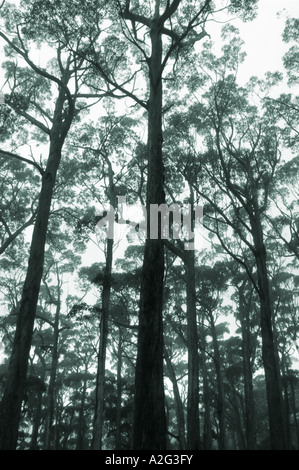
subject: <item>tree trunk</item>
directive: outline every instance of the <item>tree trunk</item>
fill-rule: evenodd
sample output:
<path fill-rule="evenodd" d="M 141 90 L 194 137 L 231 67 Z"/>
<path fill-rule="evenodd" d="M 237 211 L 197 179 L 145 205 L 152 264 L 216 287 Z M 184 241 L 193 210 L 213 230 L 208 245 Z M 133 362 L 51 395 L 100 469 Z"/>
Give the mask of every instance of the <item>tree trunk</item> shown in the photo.
<path fill-rule="evenodd" d="M 108 332 L 108 325 L 110 305 L 111 285 L 112 262 L 113 258 L 113 246 L 114 242 L 113 239 L 107 238 L 107 246 L 106 263 L 102 291 L 102 307 L 100 327 L 100 339 L 98 357 L 97 382 L 96 385 L 96 402 L 94 422 L 93 450 L 102 450 L 103 427 L 104 417 L 104 408 L 106 368 L 106 355 Z"/>
<path fill-rule="evenodd" d="M 210 321 L 213 344 L 214 352 L 214 360 L 216 373 L 217 393 L 217 413 L 219 421 L 219 439 L 218 443 L 219 447 L 219 450 L 226 450 L 226 438 L 225 415 L 225 399 L 221 366 L 221 360 L 218 342 L 216 330 L 212 312 L 209 315 Z"/>
<path fill-rule="evenodd" d="M 260 218 L 259 208 L 255 206 L 254 214 L 251 218 L 251 224 L 255 250 L 255 254 L 257 269 L 260 304 L 262 345 L 262 357 L 265 373 L 267 399 L 269 420 L 270 442 L 272 450 L 282 450 L 286 449 L 284 426 L 283 412 L 280 374 L 273 334 L 273 314 L 271 306 L 271 302 L 270 289 L 267 268 L 267 256 L 263 238 L 262 226 Z"/>
<path fill-rule="evenodd" d="M 167 365 L 169 376 L 173 386 L 173 392 L 175 401 L 176 413 L 178 429 L 178 438 L 180 450 L 186 450 L 187 446 L 185 435 L 185 422 L 183 405 L 180 394 L 175 373 L 168 352 L 166 348 L 164 348 L 164 352 L 165 360 Z"/>
<path fill-rule="evenodd" d="M 37 402 L 35 412 L 33 425 L 31 439 L 30 450 L 38 450 L 38 441 L 39 429 L 41 424 L 42 412 L 42 401 L 44 390 L 40 389 L 37 393 Z M 45 362 L 43 358 L 39 357 L 40 362 L 41 361 L 43 368 L 43 372 L 41 378 L 44 383 L 45 379 L 46 371 L 46 366 Z"/>
<path fill-rule="evenodd" d="M 231 402 L 232 408 L 231 408 L 234 431 L 235 439 L 234 439 L 237 443 L 237 450 L 246 450 L 246 442 L 243 425 L 243 417 L 244 413 L 243 412 L 244 408 L 243 403 L 243 396 L 237 392 L 237 390 L 234 385 L 233 381 L 232 379 L 231 386 Z"/>
<path fill-rule="evenodd" d="M 85 403 L 87 388 L 87 378 L 86 378 L 88 371 L 88 364 L 87 359 L 86 357 L 85 371 L 85 375 L 81 394 L 80 407 L 78 421 L 77 441 L 76 446 L 76 450 L 84 450 L 85 448 L 84 444 L 85 422 L 84 411 L 85 407 Z"/>
<path fill-rule="evenodd" d="M 296 440 L 297 444 L 297 449 L 299 449 L 299 428 L 297 414 L 296 397 L 294 385 L 294 381 L 291 379 L 290 383 L 291 397 L 290 402 L 291 400 L 291 406 L 293 415 L 293 419 L 295 431 Z"/>
<path fill-rule="evenodd" d="M 37 218 L 33 234 L 28 268 L 23 290 L 21 303 L 17 317 L 17 323 L 12 353 L 10 359 L 6 385 L 1 405 L 0 418 L 0 450 L 15 450 L 17 443 L 17 435 L 24 389 L 27 371 L 28 360 L 31 344 L 35 314 L 38 298 L 43 267 L 44 251 L 50 207 L 54 185 L 56 171 L 48 171 L 44 177 L 39 203 Z M 57 153 L 53 151 L 50 155 L 51 164 L 58 167 L 60 159 L 60 151 Z"/>
<path fill-rule="evenodd" d="M 150 61 L 150 95 L 148 103 L 148 173 L 146 203 L 147 215 L 147 236 L 144 255 L 141 283 L 138 340 L 138 346 L 135 379 L 135 403 L 133 439 L 133 449 L 140 450 L 162 450 L 166 448 L 166 423 L 164 403 L 163 364 L 163 321 L 162 317 L 163 301 L 164 252 L 160 229 L 158 233 L 158 239 L 150 239 L 150 204 L 165 204 L 165 196 L 163 188 L 162 131 L 162 88 L 161 73 L 162 45 L 161 28 L 156 20 L 152 21 L 151 35 L 152 53 Z"/>
<path fill-rule="evenodd" d="M 187 318 L 188 340 L 188 386 L 187 409 L 187 450 L 200 450 L 200 437 L 199 414 L 199 367 L 198 344 L 197 322 L 196 301 L 195 276 L 195 271 L 194 262 L 195 264 L 194 250 L 190 250 L 185 253 L 186 290 L 187 304 Z"/>
<path fill-rule="evenodd" d="M 58 350 L 59 328 L 59 322 L 60 310 L 61 306 L 60 301 L 59 284 L 58 286 L 58 298 L 55 316 L 54 323 L 53 342 L 52 357 L 50 377 L 49 385 L 48 390 L 48 414 L 46 424 L 46 428 L 45 447 L 47 451 L 53 448 L 53 444 L 55 441 L 53 434 L 53 422 L 55 407 L 55 385 L 57 372 L 58 362 Z"/>
<path fill-rule="evenodd" d="M 247 304 L 244 297 L 244 293 L 241 289 L 244 287 L 240 287 L 239 294 L 239 304 L 240 314 L 239 316 L 241 324 L 242 338 L 242 355 L 244 378 L 245 411 L 246 442 L 246 446 L 247 450 L 256 450 L 255 416 L 255 410 L 253 388 L 253 377 L 251 361 L 251 345 L 250 347 L 251 340 L 250 317 L 250 304 Z"/>
<path fill-rule="evenodd" d="M 22 297 L 17 316 L 17 323 L 12 352 L 10 359 L 6 385 L 0 408 L 0 450 L 14 450 L 17 445 L 18 428 L 25 384 L 33 331 L 34 322 L 39 293 L 43 270 L 45 246 L 51 204 L 57 172 L 60 164 L 62 147 L 65 137 L 61 138 L 62 113 L 65 100 L 65 91 L 61 88 L 56 104 L 53 126 L 51 131 L 49 155 L 46 169 L 43 175 L 36 220 L 33 232 L 27 272 L 23 288 Z"/>
<path fill-rule="evenodd" d="M 117 356 L 117 394 L 116 417 L 116 435 L 115 442 L 116 440 L 115 450 L 121 450 L 121 414 L 122 392 L 121 376 L 122 366 L 122 329 L 123 328 L 119 327 L 119 336 Z"/>
<path fill-rule="evenodd" d="M 202 320 L 201 327 L 201 353 L 200 358 L 201 368 L 201 372 L 203 383 L 203 394 L 204 416 L 204 420 L 203 443 L 203 450 L 212 450 L 212 435 L 211 412 L 211 394 L 209 388 L 209 383 L 207 370 L 206 357 L 206 335 L 204 327 L 204 323 Z"/>
<path fill-rule="evenodd" d="M 62 147 L 73 117 L 73 108 L 67 119 L 62 125 L 63 106 L 66 100 L 66 90 L 61 86 L 54 112 L 53 124 L 50 135 L 50 144 L 49 155 L 46 168 L 43 175 L 38 207 L 32 238 L 27 272 L 23 288 L 22 297 L 18 312 L 16 329 L 5 388 L 0 408 L 0 450 L 14 450 L 17 445 L 18 428 L 20 417 L 30 351 L 35 317 L 43 269 L 45 247 L 51 203 L 58 169 L 60 164 Z"/>
<path fill-rule="evenodd" d="M 96 402 L 94 419 L 93 440 L 93 450 L 102 450 L 103 427 L 104 421 L 105 391 L 106 369 L 106 354 L 108 334 L 109 315 L 110 309 L 111 285 L 111 281 L 113 261 L 113 252 L 114 242 L 113 238 L 114 232 L 113 225 L 115 220 L 110 220 L 108 230 L 108 235 L 106 247 L 107 248 L 106 257 L 106 262 L 102 290 L 102 307 L 100 327 L 100 337 L 98 357 L 98 363 L 96 389 Z M 107 194 L 111 206 L 115 209 L 116 205 L 116 199 L 113 168 L 108 156 L 109 155 L 103 155 L 108 167 L 108 172 L 109 184 Z"/>
<path fill-rule="evenodd" d="M 288 383 L 286 377 L 285 377 L 283 381 L 283 389 L 284 409 L 285 429 L 285 434 L 286 446 L 287 450 L 291 450 L 291 441 L 292 441 L 291 437 L 291 433 L 290 412 L 290 404 L 288 388 Z"/>

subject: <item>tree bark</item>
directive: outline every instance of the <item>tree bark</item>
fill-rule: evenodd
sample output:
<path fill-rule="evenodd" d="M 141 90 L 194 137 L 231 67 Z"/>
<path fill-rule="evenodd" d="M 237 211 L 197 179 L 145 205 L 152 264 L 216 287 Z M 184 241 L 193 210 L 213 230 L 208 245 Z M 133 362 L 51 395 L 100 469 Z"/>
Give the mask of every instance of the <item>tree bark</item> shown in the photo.
<path fill-rule="evenodd" d="M 46 422 L 45 445 L 46 450 L 50 450 L 55 442 L 53 434 L 53 423 L 55 407 L 55 385 L 57 372 L 58 362 L 58 351 L 59 329 L 59 320 L 61 304 L 60 299 L 60 294 L 59 277 L 58 280 L 58 296 L 54 322 L 52 356 L 50 377 L 48 389 L 48 414 Z"/>
<path fill-rule="evenodd" d="M 206 342 L 206 334 L 204 324 L 203 320 L 201 323 L 201 331 L 200 335 L 201 343 L 201 354 L 200 356 L 201 374 L 203 382 L 203 395 L 204 417 L 204 421 L 203 428 L 204 426 L 203 435 L 203 450 L 212 450 L 212 434 L 211 411 L 211 395 L 209 387 L 209 382 L 207 369 L 207 365 Z"/>
<path fill-rule="evenodd" d="M 116 436 L 115 441 L 116 445 L 115 446 L 116 450 L 121 450 L 121 414 L 122 392 L 121 376 L 122 366 L 122 328 L 120 327 L 118 328 L 119 336 L 118 344 L 117 359 L 117 394 L 116 417 Z"/>
<path fill-rule="evenodd" d="M 108 326 L 110 305 L 111 285 L 111 279 L 113 255 L 113 248 L 114 240 L 107 238 L 107 249 L 105 270 L 102 291 L 102 308 L 100 326 L 100 339 L 98 355 L 97 384 L 96 382 L 96 404 L 94 422 L 93 450 L 102 450 L 103 426 L 104 419 L 105 391 L 106 367 L 106 354 L 108 334 Z"/>
<path fill-rule="evenodd" d="M 31 450 L 38 450 L 38 441 L 39 429 L 41 424 L 42 414 L 42 402 L 44 390 L 40 389 L 37 393 L 37 402 L 35 412 L 33 425 L 31 438 L 30 449 Z M 46 365 L 43 357 L 39 356 L 39 360 L 41 361 L 42 367 L 42 371 L 41 378 L 45 383 L 46 369 Z"/>
<path fill-rule="evenodd" d="M 85 442 L 84 438 L 85 430 L 85 419 L 84 415 L 87 386 L 88 361 L 86 356 L 85 371 L 85 373 L 81 395 L 80 406 L 78 421 L 77 441 L 76 446 L 76 450 L 84 450 L 85 448 L 84 444 Z"/>
<path fill-rule="evenodd" d="M 163 241 L 159 230 L 158 239 L 150 239 L 150 204 L 165 204 L 165 196 L 163 188 L 162 133 L 162 89 L 161 72 L 162 50 L 162 33 L 158 21 L 153 20 L 151 31 L 152 54 L 150 61 L 150 95 L 148 105 L 148 175 L 146 200 L 147 218 L 147 236 L 144 255 L 141 283 L 139 320 L 138 345 L 135 379 L 135 405 L 133 439 L 133 449 L 157 450 L 166 448 L 166 421 L 164 403 L 163 363 L 163 321 L 162 317 L 163 301 L 164 255 Z"/>
<path fill-rule="evenodd" d="M 246 440 L 246 446 L 247 450 L 256 450 L 255 414 L 255 408 L 253 390 L 253 377 L 251 361 L 251 342 L 250 319 L 250 304 L 246 304 L 245 296 L 243 291 L 244 287 L 242 285 L 239 289 L 239 304 L 242 339 L 242 357 L 244 377 L 245 414 Z"/>
<path fill-rule="evenodd" d="M 226 437 L 225 414 L 225 397 L 224 390 L 222 373 L 221 368 L 221 360 L 218 342 L 216 330 L 212 312 L 209 312 L 209 317 L 210 321 L 214 352 L 214 360 L 216 373 L 217 393 L 217 411 L 219 422 L 219 437 L 218 444 L 219 450 L 226 450 Z"/>
<path fill-rule="evenodd" d="M 291 398 L 290 398 L 294 424 L 297 447 L 298 449 L 299 447 L 299 428 L 297 415 L 296 396 L 294 384 L 294 382 L 292 378 L 290 381 Z"/>
<path fill-rule="evenodd" d="M 195 277 L 195 260 L 194 251 L 190 250 L 185 253 L 186 290 L 187 306 L 187 318 L 188 340 L 188 386 L 187 409 L 187 450 L 200 450 L 200 436 L 199 413 L 199 366 L 198 343 L 197 323 L 196 300 Z"/>

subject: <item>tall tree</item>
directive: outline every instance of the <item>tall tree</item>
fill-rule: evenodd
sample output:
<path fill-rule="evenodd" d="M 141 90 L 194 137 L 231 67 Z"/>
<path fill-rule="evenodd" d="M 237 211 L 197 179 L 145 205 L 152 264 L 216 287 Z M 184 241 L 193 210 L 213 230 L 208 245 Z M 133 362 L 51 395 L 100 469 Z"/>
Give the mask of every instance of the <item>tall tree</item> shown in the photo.
<path fill-rule="evenodd" d="M 162 153 L 163 136 L 162 127 L 163 101 L 163 88 L 162 84 L 167 72 L 167 66 L 175 64 L 175 52 L 179 56 L 182 49 L 188 52 L 195 43 L 207 35 L 204 28 L 208 16 L 218 8 L 212 1 L 207 0 L 190 4 L 182 0 L 142 2 L 117 0 L 112 4 L 117 6 L 122 22 L 121 26 L 126 41 L 119 40 L 119 30 L 114 29 L 107 41 L 105 50 L 98 48 L 94 42 L 93 47 L 81 52 L 93 66 L 93 97 L 101 96 L 104 81 L 110 94 L 118 98 L 127 96 L 148 111 L 148 125 L 147 148 L 148 153 L 146 206 L 147 214 L 147 235 L 144 256 L 140 298 L 140 318 L 137 363 L 136 368 L 135 419 L 133 448 L 150 448 L 155 449 L 166 448 L 166 432 L 163 391 L 163 326 L 162 322 L 163 294 L 164 254 L 160 227 L 157 239 L 150 239 L 150 206 L 154 204 L 159 206 L 165 203 L 164 184 L 164 165 Z M 254 11 L 256 0 L 252 0 L 246 4 L 232 1 L 225 7 L 232 11 L 241 11 L 246 17 Z M 132 53 L 138 57 L 138 62 L 142 64 L 140 68 L 128 75 L 128 63 L 123 54 L 123 50 L 132 44 Z M 136 93 L 136 77 L 140 70 L 146 75 L 147 83 L 140 98 Z M 95 71 L 101 79 L 96 94 Z"/>
<path fill-rule="evenodd" d="M 42 171 L 42 182 L 29 256 L 28 267 L 23 289 L 22 297 L 18 310 L 16 330 L 5 389 L 1 404 L 0 417 L 0 449 L 15 449 L 26 375 L 37 303 L 42 276 L 48 224 L 56 178 L 62 155 L 63 146 L 75 114 L 75 103 L 80 81 L 76 81 L 74 95 L 69 88 L 70 81 L 76 74 L 76 62 L 72 53 L 65 54 L 65 45 L 61 33 L 61 23 L 57 25 L 55 40 L 56 54 L 57 59 L 54 69 L 50 67 L 46 69 L 38 65 L 31 59 L 29 51 L 33 40 L 45 41 L 49 46 L 49 39 L 54 37 L 50 20 L 51 10 L 45 10 L 46 14 L 41 20 L 39 13 L 39 2 L 34 2 L 23 9 L 16 10 L 9 5 L 4 13 L 6 31 L 0 30 L 0 36 L 6 43 L 10 54 L 21 58 L 26 64 L 25 68 L 20 67 L 15 63 L 11 63 L 7 68 L 7 77 L 11 82 L 12 93 L 6 97 L 6 103 L 38 130 L 44 137 L 48 143 L 48 158 Z M 47 109 L 44 104 L 44 99 L 53 90 L 56 94 L 54 110 Z M 79 35 L 74 42 L 77 47 L 80 40 Z M 43 35 L 39 30 L 43 25 Z"/>
<path fill-rule="evenodd" d="M 151 232 L 150 207 L 155 204 L 159 206 L 165 203 L 164 182 L 164 166 L 162 154 L 163 135 L 162 130 L 163 95 L 162 80 L 163 73 L 171 55 L 180 45 L 197 23 L 204 24 L 208 11 L 210 1 L 204 1 L 185 29 L 179 34 L 175 33 L 172 27 L 168 30 L 164 24 L 172 22 L 177 11 L 184 2 L 178 1 L 168 2 L 161 14 L 162 4 L 161 0 L 156 0 L 154 5 L 153 14 L 146 16 L 137 14 L 128 1 L 122 12 L 122 17 L 131 22 L 133 27 L 137 23 L 147 27 L 150 40 L 151 55 L 148 57 L 146 50 L 142 51 L 148 67 L 149 94 L 147 103 L 148 117 L 148 160 L 146 205 L 147 215 L 147 236 L 144 255 L 140 297 L 139 329 L 135 384 L 135 411 L 133 445 L 133 449 L 166 449 L 166 424 L 164 406 L 163 362 L 163 323 L 162 319 L 163 301 L 164 255 L 163 242 L 161 238 L 161 226 L 159 227 L 157 239 L 151 239 Z M 165 36 L 172 39 L 163 55 L 163 40 Z M 136 33 L 134 44 L 140 49 Z M 198 39 L 204 36 L 203 32 L 198 34 Z"/>
<path fill-rule="evenodd" d="M 208 150 L 199 163 L 217 189 L 210 198 L 206 191 L 197 187 L 200 194 L 210 205 L 216 217 L 207 215 L 207 220 L 211 220 L 215 231 L 223 247 L 233 255 L 227 240 L 220 227 L 227 223 L 233 229 L 245 245 L 250 249 L 255 261 L 257 276 L 257 282 L 250 274 L 247 261 L 239 260 L 245 267 L 259 296 L 261 329 L 263 348 L 263 360 L 266 379 L 271 442 L 272 449 L 285 448 L 280 375 L 273 332 L 273 313 L 271 299 L 271 292 L 267 259 L 267 251 L 263 221 L 263 215 L 269 206 L 270 183 L 273 179 L 279 162 L 279 128 L 264 116 L 262 121 L 256 122 L 256 110 L 248 105 L 245 90 L 236 87 L 235 77 L 231 75 L 216 82 L 210 89 L 211 95 L 206 95 L 208 107 L 203 106 L 201 116 L 205 115 L 209 120 L 207 143 Z M 239 124 L 233 121 L 232 116 L 241 112 L 244 120 Z M 226 52 L 238 44 L 232 41 Z M 220 198 L 227 201 L 228 209 L 221 203 Z M 214 58 L 212 68 L 217 64 L 218 59 Z M 231 207 L 233 213 L 228 216 Z M 202 120 L 198 127 L 202 128 Z M 248 233 L 252 238 L 248 240 Z M 236 95 L 233 90 L 238 90 Z"/>

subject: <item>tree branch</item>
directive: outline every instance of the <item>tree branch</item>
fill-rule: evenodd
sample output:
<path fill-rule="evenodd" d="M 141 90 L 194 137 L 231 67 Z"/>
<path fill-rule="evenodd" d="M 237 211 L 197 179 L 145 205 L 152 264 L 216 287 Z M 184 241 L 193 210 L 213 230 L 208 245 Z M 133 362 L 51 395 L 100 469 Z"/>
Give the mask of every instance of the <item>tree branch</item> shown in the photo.
<path fill-rule="evenodd" d="M 0 255 L 4 253 L 4 252 L 12 242 L 16 239 L 18 235 L 28 227 L 33 224 L 35 218 L 35 214 L 33 214 L 28 221 L 27 221 L 13 233 L 10 234 L 10 235 L 2 245 L 1 244 L 0 251 Z"/>
<path fill-rule="evenodd" d="M 33 161 L 10 152 L 0 149 L 0 155 L 6 156 L 17 159 L 24 162 L 29 164 L 35 167 L 43 177 L 44 174 L 44 170 L 41 167 L 40 165 Z"/>
<path fill-rule="evenodd" d="M 170 2 L 167 2 L 167 4 L 166 8 L 164 12 L 160 17 L 159 22 L 162 25 L 164 25 L 165 21 L 166 21 L 175 13 L 179 6 L 181 2 L 181 0 L 173 0 L 173 1 L 170 5 Z"/>
<path fill-rule="evenodd" d="M 184 263 L 186 259 L 185 254 L 185 253 L 168 240 L 167 239 L 163 240 L 163 243 L 168 249 L 170 251 L 176 256 L 180 258 Z"/>
<path fill-rule="evenodd" d="M 106 82 L 113 86 L 116 89 L 120 91 L 126 96 L 130 98 L 141 106 L 147 110 L 148 106 L 144 101 L 140 99 L 133 93 L 124 88 L 123 87 L 123 86 L 118 84 L 108 76 L 99 63 L 94 60 L 90 59 L 85 59 L 90 63 L 97 69 Z M 108 95 L 112 93 L 111 91 L 108 91 L 107 94 Z"/>
<path fill-rule="evenodd" d="M 50 135 L 50 131 L 48 127 L 43 124 L 43 123 L 36 119 L 26 112 L 21 110 L 16 106 L 15 106 L 7 100 L 6 104 L 12 108 L 15 112 L 29 121 L 34 125 L 44 132 L 48 135 Z"/>
<path fill-rule="evenodd" d="M 38 74 L 58 84 L 62 88 L 63 88 L 67 96 L 69 103 L 70 108 L 73 103 L 72 97 L 70 92 L 65 84 L 62 80 L 47 72 L 47 71 L 40 68 L 33 63 L 29 57 L 28 52 L 24 46 L 24 50 L 21 49 L 15 44 L 0 30 L 0 35 L 10 46 L 14 51 L 21 55 L 30 67 Z M 19 34 L 18 34 L 21 44 L 23 44 Z"/>

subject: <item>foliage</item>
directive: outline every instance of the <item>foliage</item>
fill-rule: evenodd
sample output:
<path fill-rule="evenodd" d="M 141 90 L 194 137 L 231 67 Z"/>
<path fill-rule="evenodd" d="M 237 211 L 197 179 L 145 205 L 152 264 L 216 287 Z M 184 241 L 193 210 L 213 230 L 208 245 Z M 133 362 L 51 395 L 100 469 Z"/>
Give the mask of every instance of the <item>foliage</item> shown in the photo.
<path fill-rule="evenodd" d="M 222 29 L 220 53 L 208 35 L 209 21 L 219 13 L 251 21 L 257 13 L 258 0 L 156 2 L 89 0 L 21 0 L 19 7 L 5 2 L 1 9 L 1 37 L 5 42 L 5 58 L 2 63 L 5 77 L 5 103 L 0 105 L 0 339 L 5 353 L 0 368 L 0 394 L 4 391 L 28 261 L 29 246 L 45 174 L 55 118 L 62 129 L 74 104 L 74 117 L 63 147 L 47 227 L 43 267 L 19 427 L 18 449 L 44 449 L 82 450 L 92 449 L 97 392 L 98 356 L 102 330 L 104 285 L 110 284 L 106 357 L 105 405 L 103 419 L 103 449 L 131 450 L 134 416 L 134 389 L 142 271 L 145 241 L 138 236 L 139 215 L 135 207 L 146 202 L 148 172 L 147 117 L 151 72 L 150 33 L 156 11 L 168 13 L 170 5 L 178 7 L 164 23 L 162 57 L 167 59 L 160 71 L 163 79 L 163 179 L 167 204 L 204 204 L 203 228 L 195 237 L 197 246 L 192 263 L 195 289 L 193 301 L 198 340 L 195 346 L 200 369 L 198 374 L 201 448 L 221 449 L 221 426 L 224 422 L 227 449 L 250 449 L 250 430 L 254 435 L 254 448 L 269 448 L 267 395 L 262 349 L 260 288 L 257 261 L 260 247 L 255 244 L 257 220 L 264 244 L 271 297 L 273 334 L 280 372 L 289 448 L 298 448 L 298 401 L 299 397 L 298 362 L 299 225 L 298 204 L 298 98 L 291 87 L 298 81 L 298 19 L 288 18 L 282 38 L 290 46 L 283 60 L 289 86 L 278 96 L 275 89 L 284 80 L 282 72 L 268 72 L 264 78 L 251 77 L 246 85 L 239 84 L 238 71 L 247 56 L 241 33 L 229 21 Z M 170 449 L 185 450 L 187 430 L 190 333 L 187 307 L 188 258 L 180 240 L 165 240 L 163 309 L 164 379 Z M 115 239 L 112 272 L 107 274 L 107 233 L 96 226 L 113 206 L 113 219 L 119 238 Z M 126 197 L 129 215 L 120 212 L 117 197 Z M 62 88 L 63 102 L 58 119 L 56 96 Z"/>

